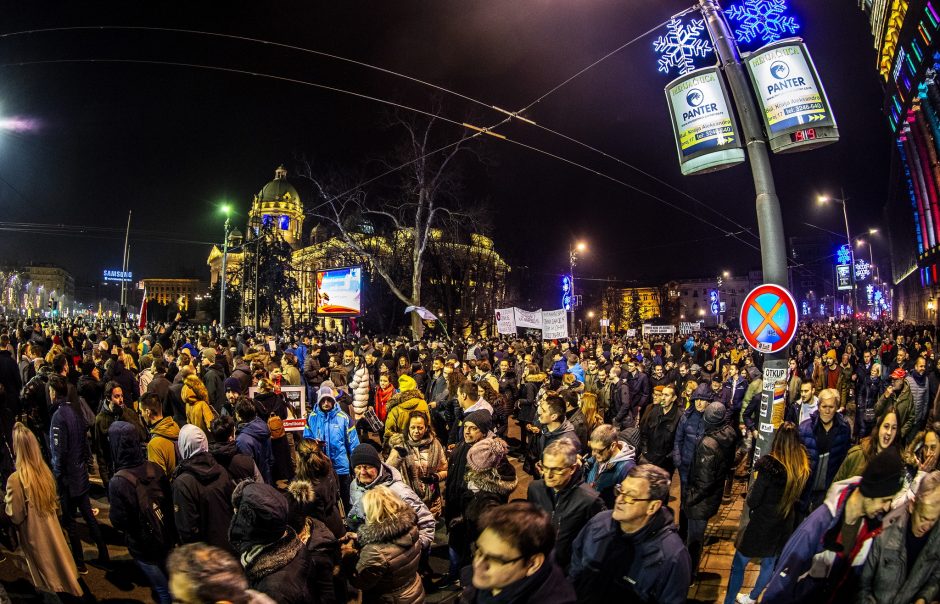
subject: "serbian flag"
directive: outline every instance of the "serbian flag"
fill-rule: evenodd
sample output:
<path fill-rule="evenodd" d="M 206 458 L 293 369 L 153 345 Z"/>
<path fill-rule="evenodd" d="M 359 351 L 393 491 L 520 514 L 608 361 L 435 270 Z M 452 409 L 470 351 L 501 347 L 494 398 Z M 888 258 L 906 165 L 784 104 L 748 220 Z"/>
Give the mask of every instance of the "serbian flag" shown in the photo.
<path fill-rule="evenodd" d="M 147 294 L 146 289 L 144 291 L 142 303 L 139 315 L 139 329 L 143 330 L 146 326 L 147 322 Z"/>

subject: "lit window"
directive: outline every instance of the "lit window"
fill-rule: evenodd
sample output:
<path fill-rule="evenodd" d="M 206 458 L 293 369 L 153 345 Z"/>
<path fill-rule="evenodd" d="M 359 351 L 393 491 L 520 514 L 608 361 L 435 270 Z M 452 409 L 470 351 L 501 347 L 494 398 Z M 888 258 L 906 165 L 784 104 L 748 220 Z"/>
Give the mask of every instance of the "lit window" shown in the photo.
<path fill-rule="evenodd" d="M 273 223 L 273 219 L 271 215 L 269 214 L 264 214 L 262 217 L 262 226 L 265 227 L 271 226 Z"/>
<path fill-rule="evenodd" d="M 289 230 L 290 226 L 290 217 L 286 215 L 279 216 L 279 228 L 282 230 Z"/>

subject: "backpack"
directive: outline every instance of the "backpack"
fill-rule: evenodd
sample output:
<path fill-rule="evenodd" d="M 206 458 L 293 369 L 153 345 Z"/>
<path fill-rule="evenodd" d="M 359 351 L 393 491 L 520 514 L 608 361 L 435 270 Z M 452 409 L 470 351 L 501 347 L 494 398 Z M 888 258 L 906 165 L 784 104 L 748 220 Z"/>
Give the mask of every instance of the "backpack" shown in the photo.
<path fill-rule="evenodd" d="M 120 477 L 129 482 L 135 490 L 137 502 L 138 523 L 140 527 L 139 545 L 159 559 L 172 549 L 177 541 L 171 499 L 161 483 L 160 476 L 162 472 L 156 464 L 145 462 L 145 476 L 140 478 L 127 469 L 118 470 L 113 477 Z"/>

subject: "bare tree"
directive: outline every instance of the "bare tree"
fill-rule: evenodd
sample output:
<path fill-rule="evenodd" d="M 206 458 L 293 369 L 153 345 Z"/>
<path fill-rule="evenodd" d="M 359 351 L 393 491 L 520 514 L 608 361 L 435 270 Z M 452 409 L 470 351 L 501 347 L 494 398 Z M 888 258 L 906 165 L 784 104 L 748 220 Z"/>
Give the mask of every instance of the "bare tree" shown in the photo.
<path fill-rule="evenodd" d="M 320 198 L 309 215 L 331 226 L 352 251 L 370 264 L 387 285 L 394 296 L 407 306 L 421 306 L 424 267 L 433 229 L 450 233 L 473 225 L 479 213 L 473 209 L 457 208 L 459 190 L 456 166 L 458 156 L 469 149 L 461 137 L 462 131 L 450 130 L 450 144 L 440 145 L 439 140 L 445 133 L 444 122 L 435 118 L 410 119 L 397 115 L 392 125 L 404 131 L 405 139 L 385 170 L 405 164 L 400 182 L 390 199 L 385 196 L 371 195 L 361 187 L 348 188 L 327 183 L 316 174 L 308 161 L 301 171 L 301 176 L 310 180 L 316 188 Z M 410 285 L 395 274 L 394 264 L 403 260 L 398 254 L 377 253 L 363 244 L 377 224 L 385 226 L 391 233 L 393 248 L 403 247 L 407 258 Z M 412 334 L 417 338 L 423 333 L 423 324 L 419 316 L 414 312 L 411 318 Z"/>

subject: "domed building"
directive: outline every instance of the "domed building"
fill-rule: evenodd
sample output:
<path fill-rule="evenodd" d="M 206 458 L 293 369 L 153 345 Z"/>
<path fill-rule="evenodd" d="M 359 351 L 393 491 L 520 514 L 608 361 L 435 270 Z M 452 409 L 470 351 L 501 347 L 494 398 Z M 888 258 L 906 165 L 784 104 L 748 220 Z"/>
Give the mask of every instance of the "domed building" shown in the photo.
<path fill-rule="evenodd" d="M 287 242 L 295 249 L 300 248 L 304 215 L 301 198 L 294 186 L 287 180 L 287 170 L 281 164 L 275 171 L 275 177 L 262 188 L 260 192 L 254 195 L 248 221 L 248 227 L 252 229 L 257 233 L 262 225 L 270 224 L 276 227 Z"/>

